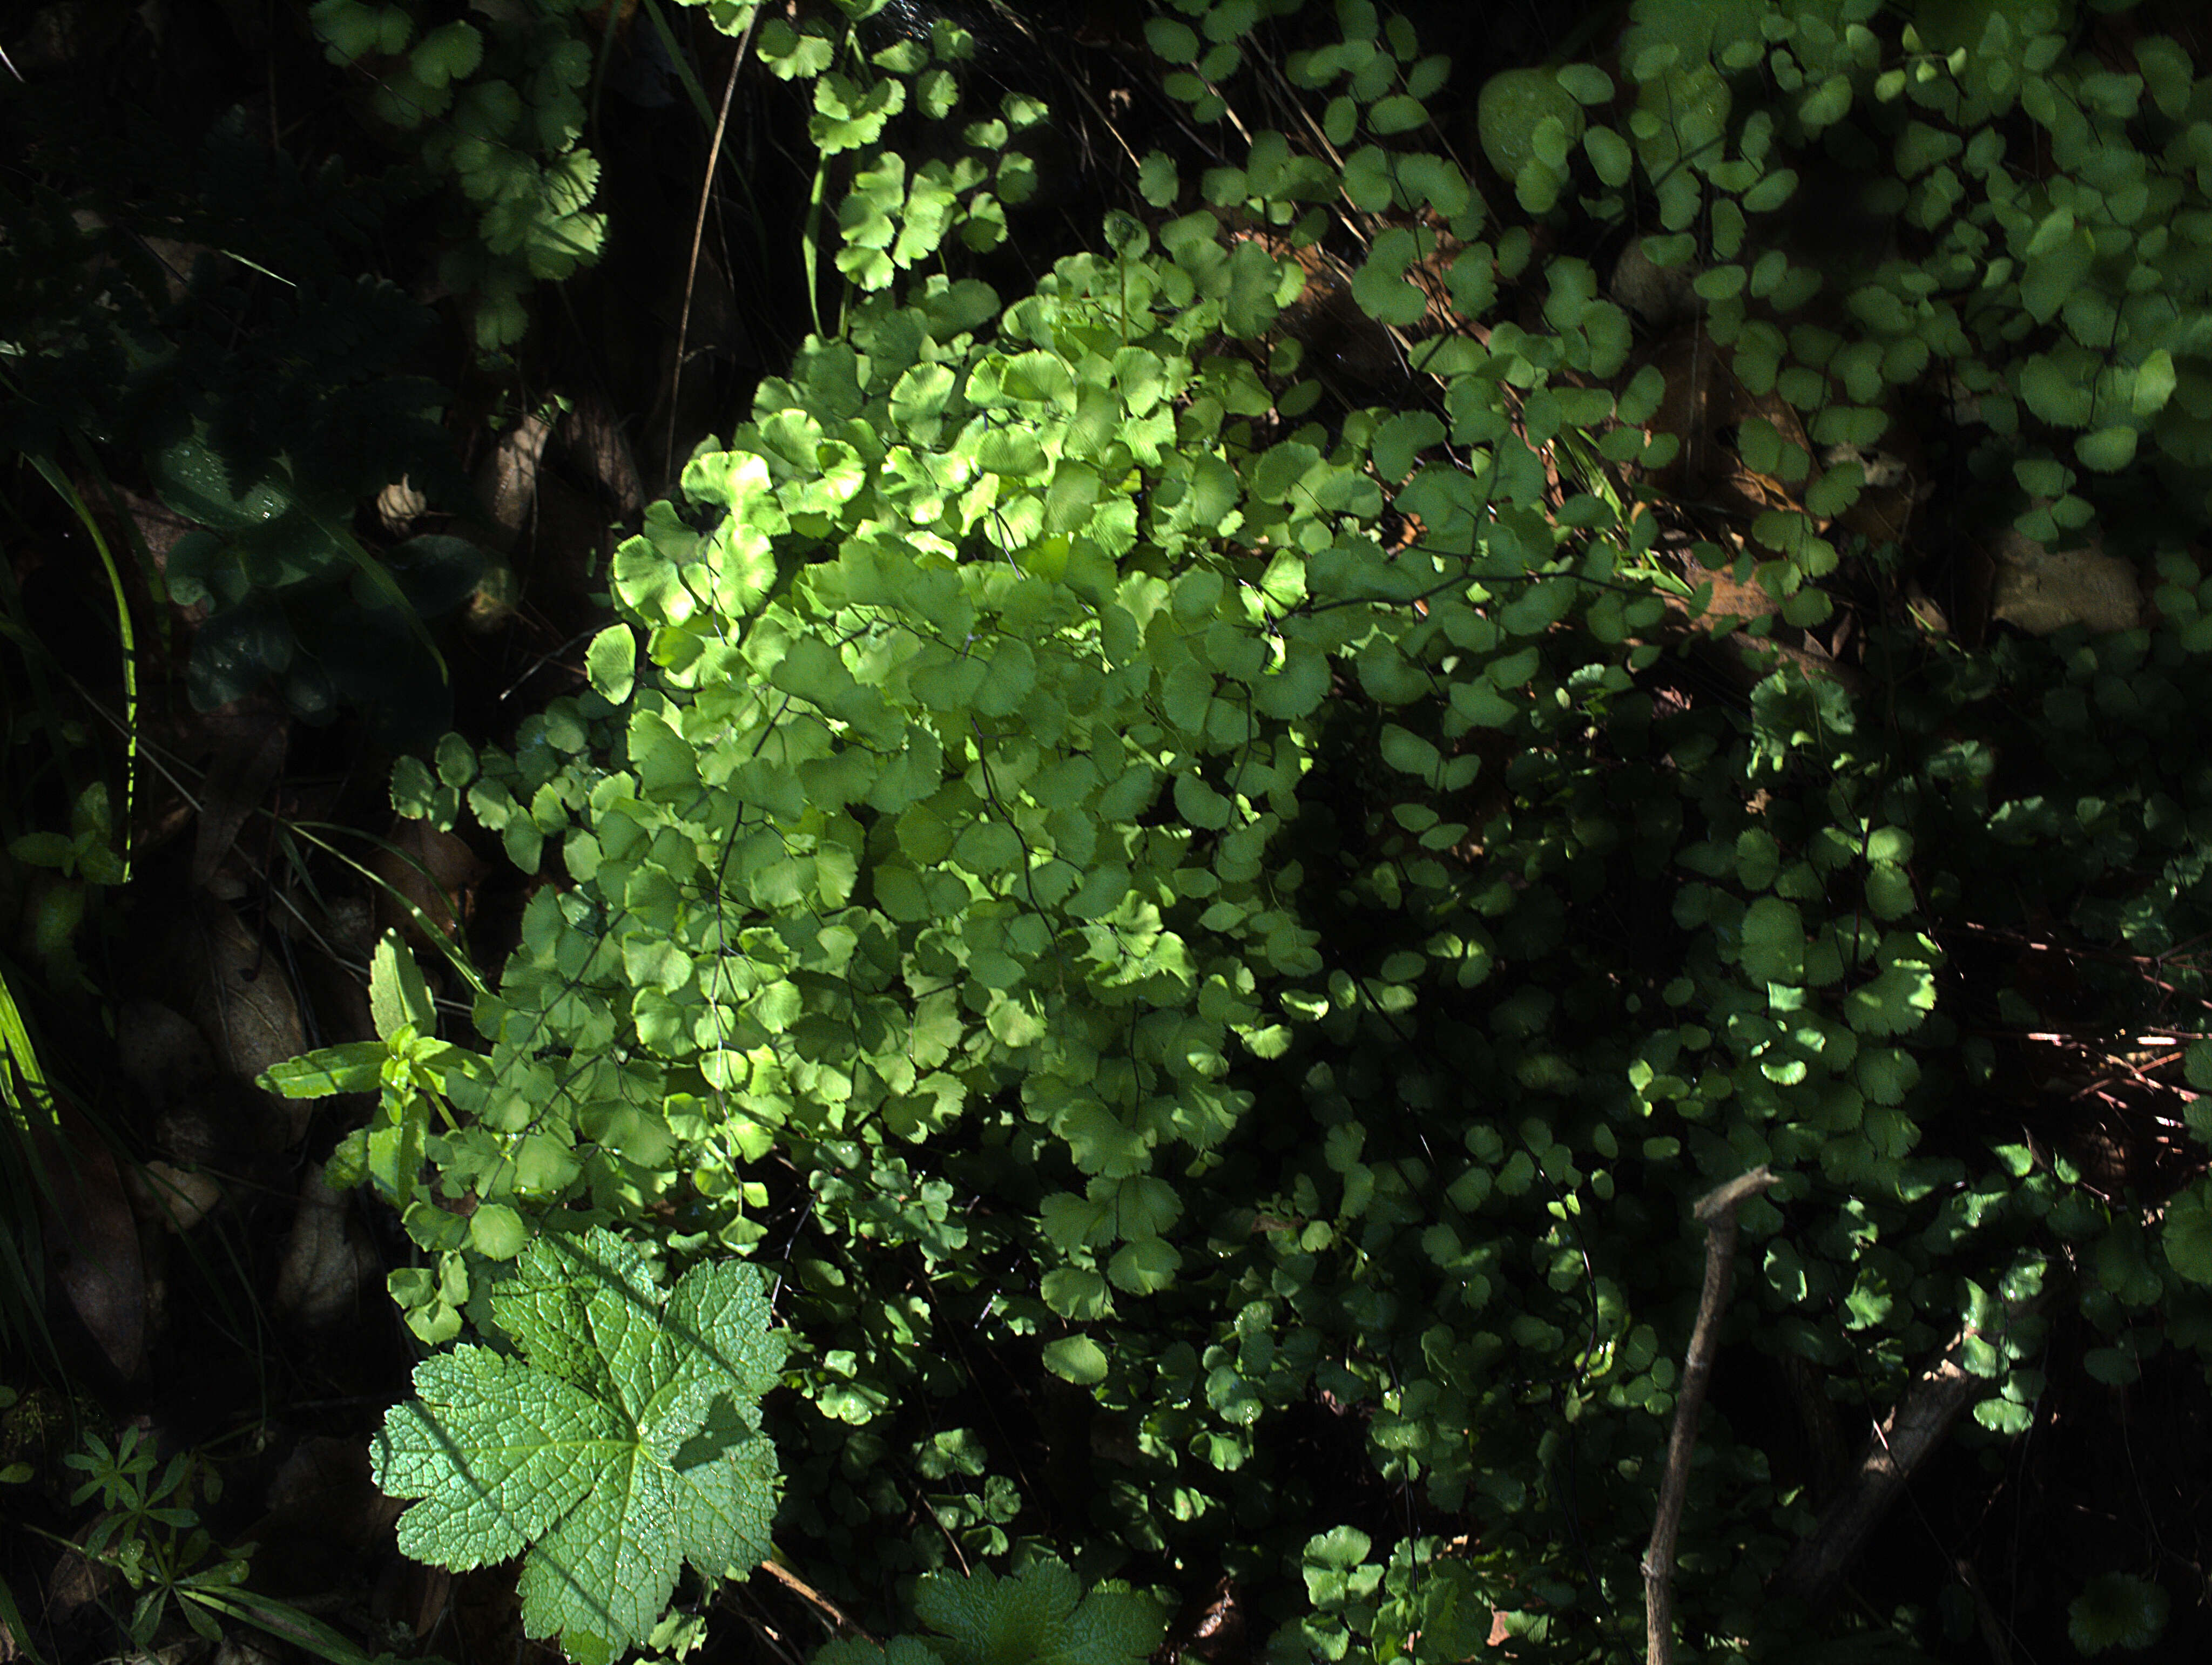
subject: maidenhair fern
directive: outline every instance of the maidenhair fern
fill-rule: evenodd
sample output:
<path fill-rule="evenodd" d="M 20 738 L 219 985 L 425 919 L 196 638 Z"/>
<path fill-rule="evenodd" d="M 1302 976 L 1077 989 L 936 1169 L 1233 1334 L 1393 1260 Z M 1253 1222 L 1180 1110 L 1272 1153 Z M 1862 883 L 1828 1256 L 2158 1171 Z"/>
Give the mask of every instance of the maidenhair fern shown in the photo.
<path fill-rule="evenodd" d="M 1688 1198 L 1762 1163 L 1782 1178 L 1741 1210 L 1758 1341 L 1819 1367 L 1856 1414 L 1966 1326 L 1984 1430 L 2017 1433 L 2040 1393 L 2038 1297 L 2060 1255 L 2103 1268 L 2081 1305 L 2114 1381 L 2159 1341 L 2150 1310 L 2207 1276 L 2201 1180 L 2154 1238 L 2039 1141 L 1969 1114 L 1994 1030 L 2036 1021 L 2023 995 L 1989 1019 L 1954 967 L 1968 926 L 2015 917 L 2024 870 L 2091 936 L 2158 952 L 2203 926 L 2211 785 L 2175 742 L 2204 705 L 2203 372 L 2205 85 L 2171 42 L 2138 42 L 2136 74 L 2094 65 L 2038 7 L 1993 8 L 1973 39 L 1934 45 L 1864 0 L 1720 7 L 1639 0 L 1611 63 L 1515 72 L 1477 117 L 1497 200 L 1428 131 L 1445 70 L 1403 20 L 1348 3 L 1262 79 L 1278 6 L 1188 0 L 1148 20 L 1164 85 L 1218 155 L 1137 157 L 1141 198 L 1013 300 L 967 273 L 959 250 L 996 241 L 1021 171 L 991 157 L 1029 107 L 969 125 L 928 160 L 889 148 L 894 119 L 954 112 L 957 40 L 866 56 L 842 20 L 762 18 L 757 48 L 775 74 L 812 83 L 823 235 L 843 304 L 617 553 L 585 689 L 524 723 L 508 749 L 449 741 L 394 777 L 401 812 L 492 832 L 536 887 L 507 966 L 473 1013 L 488 1057 L 442 1077 L 456 1128 L 422 1147 L 453 1193 L 539 1221 L 576 1209 L 672 1245 L 783 1256 L 798 1328 L 789 1530 L 881 1576 L 1006 1549 L 1043 1500 L 973 1402 L 978 1355 L 1022 1383 L 1079 1475 L 1093 1574 L 1129 1560 L 1273 1591 L 1276 1658 L 1461 1656 L 1503 1622 L 1531 1658 L 1613 1659 L 1641 1638 L 1639 1566 L 1699 1268 Z M 2030 539 L 2055 543 L 2133 489 L 2160 490 L 2158 628 L 1968 652 L 1880 614 L 1896 521 L 1852 518 L 1908 410 L 1956 411 L 1955 467 Z M 1805 1517 L 1756 1444 L 1718 1426 L 1691 1479 L 1680 1621 L 1702 1649 L 1778 1622 L 1762 1587 Z M 1586 222 L 1684 277 L 1692 357 L 1763 403 L 1730 436 L 1765 497 L 1740 514 L 1662 490 L 1685 440 L 1684 398 L 1619 300 Z M 1864 669 L 1838 675 L 1815 653 L 1692 695 L 1661 645 L 1726 568 L 1767 634 L 1863 608 Z M 1285 312 L 1329 263 L 1414 391 L 1401 409 L 1362 408 L 1285 336 Z M 1847 265 L 1807 254 L 1798 196 L 1813 173 L 1850 179 L 1865 240 Z M 463 1308 L 492 1268 L 463 1254 L 416 1311 Z M 2008 703 L 2041 713 L 2009 766 L 1990 737 Z M 1334 1477 L 1288 1446 L 1291 1429 L 1359 1469 Z"/>

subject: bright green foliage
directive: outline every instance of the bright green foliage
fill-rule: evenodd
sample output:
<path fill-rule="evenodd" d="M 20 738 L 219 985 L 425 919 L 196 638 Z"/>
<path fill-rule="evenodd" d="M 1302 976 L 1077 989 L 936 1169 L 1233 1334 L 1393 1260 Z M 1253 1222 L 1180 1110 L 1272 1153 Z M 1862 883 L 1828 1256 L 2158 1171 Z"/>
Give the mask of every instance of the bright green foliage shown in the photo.
<path fill-rule="evenodd" d="M 347 1187 L 371 1180 L 420 1247 L 438 1256 L 437 1275 L 407 1267 L 390 1274 L 389 1287 L 420 1340 L 437 1346 L 458 1335 L 471 1262 L 510 1260 L 521 1251 L 526 1236 L 521 1217 L 494 1191 L 480 1192 L 477 1206 L 465 1216 L 449 1211 L 419 1182 L 426 1159 L 443 1156 L 445 1138 L 465 1139 L 443 1101 L 448 1082 L 481 1078 L 480 1056 L 437 1038 L 435 1011 L 422 972 L 393 931 L 385 934 L 372 960 L 371 1005 L 379 1039 L 324 1048 L 274 1066 L 259 1078 L 258 1086 L 297 1099 L 351 1093 L 377 1093 L 380 1102 L 368 1127 L 349 1133 L 330 1160 L 331 1183 Z"/>
<path fill-rule="evenodd" d="M 1468 1659 L 1487 1649 L 1494 1620 L 1496 1556 L 1470 1556 L 1427 1536 L 1401 1538 L 1393 1551 L 1377 1559 L 1373 1538 L 1357 1528 L 1340 1526 L 1314 1536 L 1303 1548 L 1303 1575 L 1312 1610 L 1293 1633 L 1283 1632 L 1275 1645 L 1276 1657 L 1291 1658 L 1301 1646 L 1308 1657 L 1335 1661 L 1350 1656 L 1356 1638 L 1372 1634 L 1376 1658 Z M 1522 1646 L 1544 1641 L 1548 1627 L 1540 1615 L 1506 1614 L 1508 1633 Z"/>
<path fill-rule="evenodd" d="M 1745 1209 L 1732 1357 L 1803 1359 L 1852 1418 L 1891 1404 L 1919 1361 L 1971 1323 L 1977 1439 L 2026 1430 L 2041 1393 L 2045 1268 L 2080 1263 L 2094 1373 L 2121 1383 L 2168 1337 L 2158 1314 L 2212 1273 L 2201 1196 L 2183 1192 L 2156 1235 L 2033 1131 L 1981 1113 L 1998 1035 L 2045 1026 L 1982 937 L 2060 929 L 2114 967 L 2146 963 L 2212 927 L 2212 778 L 2199 766 L 2212 594 L 2183 548 L 2205 530 L 2206 467 L 2191 451 L 2206 186 L 2172 134 L 2121 239 L 2127 93 L 2044 32 L 1932 55 L 1865 0 L 1636 7 L 1616 75 L 1571 65 L 1528 135 L 1512 205 L 1488 203 L 1418 118 L 1443 76 L 1403 21 L 1353 3 L 1286 64 L 1342 166 L 1229 106 L 1261 8 L 1189 0 L 1152 20 L 1167 86 L 1230 157 L 1194 180 L 1146 158 L 1133 209 L 1010 304 L 949 255 L 1000 233 L 996 117 L 918 165 L 897 124 L 950 109 L 957 33 L 865 60 L 818 23 L 763 22 L 763 60 L 812 88 L 816 146 L 849 160 L 850 195 L 826 206 L 842 305 L 611 564 L 617 624 L 589 646 L 590 688 L 523 724 L 509 751 L 449 741 L 394 777 L 400 810 L 492 830 L 538 887 L 496 990 L 476 1002 L 487 1063 L 444 1081 L 460 1128 L 422 1150 L 450 1191 L 783 1258 L 800 1332 L 790 1532 L 858 1568 L 854 1585 L 1012 1547 L 1036 1485 L 970 1403 L 1012 1378 L 1044 1408 L 1073 1391 L 1096 1421 L 1050 1444 L 1080 1474 L 1093 1569 L 1136 1558 L 1274 1591 L 1277 1658 L 1461 1656 L 1502 1610 L 1531 1657 L 1594 1662 L 1641 1646 L 1641 1556 L 1700 1272 L 1689 1200 L 1760 1162 L 1784 1179 Z M 1790 668 L 1716 693 L 1663 656 L 1662 514 L 1618 465 L 1663 463 L 1662 378 L 1589 260 L 1544 253 L 1530 219 L 1574 215 L 1642 224 L 1747 388 L 1795 405 L 1820 460 L 1763 418 L 1737 433 L 1745 463 L 1805 493 L 1694 553 L 1763 587 L 1789 625 L 1862 606 L 1866 690 Z M 1884 437 L 1896 390 L 1959 395 L 1957 472 L 2039 540 L 2092 521 L 2160 578 L 2156 626 L 1965 651 L 1883 616 L 1899 553 L 1838 525 Z M 1680 1626 L 1699 1652 L 1777 1622 L 1761 1586 L 1805 1520 L 1761 1450 L 1712 1420 L 1686 1519 Z M 1332 203 L 1361 217 L 1348 294 L 1415 366 L 1403 409 L 1349 409 L 1278 328 Z M 1394 1542 L 1347 1520 L 1286 1444 L 1298 1422 L 1415 1518 Z M 1812 254 L 1790 209 L 1810 174 L 1864 182 L 1875 235 Z M 2012 155 L 2015 107 L 2047 135 L 2055 172 Z M 1486 337 L 1429 328 L 1436 280 Z M 2120 482 L 2072 474 L 2122 452 L 2120 427 L 2144 457 Z M 2180 124 L 2196 83 L 2148 47 Z M 2124 1023 L 2143 994 L 2120 972 L 2095 992 Z"/>
<path fill-rule="evenodd" d="M 1559 124 L 1559 135 L 1543 148 L 1559 159 L 1547 165 L 1561 170 L 1567 147 L 1582 136 L 1583 113 L 1573 95 L 1552 74 L 1541 69 L 1504 70 L 1485 84 L 1479 104 L 1480 131 L 1485 154 L 1499 174 L 1510 181 L 1516 179 L 1523 168 L 1539 159 L 1536 131 L 1546 120 Z"/>
<path fill-rule="evenodd" d="M 490 1298 L 494 1323 L 520 1347 L 520 1357 L 469 1344 L 428 1359 L 415 1371 L 416 1399 L 393 1408 L 372 1450 L 374 1479 L 390 1495 L 417 1500 L 399 1517 L 399 1547 L 413 1558 L 460 1571 L 528 1552 L 521 1577 L 523 1626 L 531 1636 L 555 1638 L 580 1665 L 604 1665 L 646 1636 L 660 1618 L 684 1563 L 712 1583 L 766 1557 L 778 1474 L 774 1448 L 760 1428 L 759 1398 L 776 1383 L 785 1347 L 770 1332 L 763 1281 L 754 1268 L 732 1262 L 695 1267 L 665 1293 L 637 1249 L 601 1229 L 579 1236 L 541 1234 Z"/>
<path fill-rule="evenodd" d="M 2182 1278 L 2197 1284 L 2212 1284 L 2212 1196 L 2202 1183 L 2174 1198 L 2167 1206 L 2163 1227 L 2163 1244 L 2169 1264 Z"/>
<path fill-rule="evenodd" d="M 1629 154 L 1640 160 L 1666 230 L 1700 226 L 1704 252 L 1732 261 L 1753 218 L 1782 209 L 1794 196 L 1808 148 L 1850 195 L 1821 211 L 1857 218 L 1851 242 L 1816 263 L 1768 246 L 1751 298 L 1765 297 L 1785 319 L 1822 288 L 1846 305 L 1865 332 L 1844 348 L 1826 330 L 1777 326 L 1734 291 L 1705 287 L 1711 336 L 1751 358 L 1806 416 L 1815 443 L 1873 445 L 1884 432 L 1887 391 L 1937 379 L 1976 407 L 2008 459 L 2049 461 L 2057 445 L 2093 473 L 2126 469 L 2145 441 L 2167 460 L 2201 512 L 2212 487 L 2211 418 L 2185 393 L 2205 361 L 2193 325 L 2209 294 L 2203 215 L 2183 209 L 2205 194 L 2200 160 L 2211 132 L 2185 54 L 2171 40 L 2145 40 L 2136 75 L 2109 73 L 2070 55 L 2057 2 L 1988 9 L 1989 29 L 1943 48 L 1912 32 L 1885 43 L 1875 1 L 1719 9 L 1642 0 L 1622 55 L 1640 90 L 1621 130 L 1593 124 L 1583 142 L 1603 186 L 1629 185 Z M 2066 499 L 2021 513 L 2021 530 L 2045 540 L 2064 519 Z M 1761 83 L 1772 102 L 1737 122 L 1731 91 Z M 2030 124 L 2045 165 L 2023 173 L 2015 112 Z M 1924 257 L 1888 252 L 1893 239 L 1929 243 Z M 1583 208 L 1604 214 L 1619 197 L 1583 197 Z"/>
<path fill-rule="evenodd" d="M 9 840 L 8 855 L 27 866 L 48 868 L 65 875 L 79 876 L 90 884 L 114 885 L 125 882 L 128 875 L 122 859 L 116 855 L 114 820 L 106 783 L 96 782 L 86 787 L 71 807 L 70 832 L 46 831 L 22 833 Z"/>
<path fill-rule="evenodd" d="M 1152 1599 L 1111 1581 L 1085 1591 L 1074 1574 L 1056 1559 L 1036 1560 L 1003 1580 L 985 1568 L 968 1577 L 939 1569 L 921 1577 L 913 1596 L 915 1613 L 938 1635 L 896 1637 L 884 1648 L 847 1639 L 817 1651 L 813 1665 L 1137 1665 L 1158 1646 L 1164 1619 Z"/>

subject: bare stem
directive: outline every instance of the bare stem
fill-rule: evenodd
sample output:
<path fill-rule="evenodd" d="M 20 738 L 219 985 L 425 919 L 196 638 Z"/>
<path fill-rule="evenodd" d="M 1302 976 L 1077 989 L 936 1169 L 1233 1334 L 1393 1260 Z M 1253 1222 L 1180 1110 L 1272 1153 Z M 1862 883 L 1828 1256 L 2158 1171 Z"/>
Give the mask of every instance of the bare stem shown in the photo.
<path fill-rule="evenodd" d="M 772 1559 L 765 1559 L 759 1564 L 759 1567 L 809 1603 L 841 1633 L 857 1636 L 861 1641 L 875 1646 L 877 1639 L 839 1607 L 788 1569 Z"/>
<path fill-rule="evenodd" d="M 1647 1602 L 1647 1665 L 1671 1665 L 1673 1656 L 1672 1577 L 1698 1423 L 1713 1362 L 1720 1312 L 1729 1291 L 1737 1232 L 1736 1208 L 1744 1199 L 1777 1184 L 1777 1177 L 1763 1165 L 1713 1190 L 1696 1202 L 1694 1214 L 1707 1226 L 1706 1262 L 1700 1301 L 1679 1391 L 1653 1532 L 1643 1563 Z"/>

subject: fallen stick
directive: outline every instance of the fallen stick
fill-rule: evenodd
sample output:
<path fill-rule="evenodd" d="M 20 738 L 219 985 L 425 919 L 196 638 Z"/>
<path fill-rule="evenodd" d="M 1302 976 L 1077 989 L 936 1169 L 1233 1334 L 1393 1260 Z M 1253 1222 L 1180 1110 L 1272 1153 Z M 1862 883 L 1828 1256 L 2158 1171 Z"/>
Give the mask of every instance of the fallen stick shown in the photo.
<path fill-rule="evenodd" d="M 841 1635 L 850 1633 L 870 1645 L 877 1645 L 877 1639 L 826 1597 L 776 1560 L 770 1559 L 759 1562 L 759 1570 L 765 1571 L 812 1606 Z"/>
<path fill-rule="evenodd" d="M 1700 1415 L 1713 1364 L 1720 1311 L 1728 1294 L 1737 1232 L 1736 1208 L 1743 1200 L 1777 1184 L 1777 1177 L 1763 1165 L 1710 1191 L 1695 1204 L 1694 1214 L 1707 1227 L 1706 1258 L 1703 1289 L 1679 1393 L 1652 1535 L 1642 1563 L 1647 1600 L 1647 1665 L 1671 1665 L 1673 1655 L 1672 1583 L 1677 1543 Z"/>

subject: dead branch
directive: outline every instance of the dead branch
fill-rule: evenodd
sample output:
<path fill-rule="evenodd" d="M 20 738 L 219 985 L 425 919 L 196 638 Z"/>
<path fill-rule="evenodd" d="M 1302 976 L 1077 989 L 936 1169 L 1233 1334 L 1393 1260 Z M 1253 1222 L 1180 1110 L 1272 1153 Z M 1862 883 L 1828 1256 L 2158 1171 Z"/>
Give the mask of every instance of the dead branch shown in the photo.
<path fill-rule="evenodd" d="M 1957 1415 L 1982 1396 L 1991 1384 L 1966 1370 L 1963 1360 L 1968 1342 L 1980 1333 L 1971 1324 L 1965 1326 L 1941 1355 L 1920 1371 L 1887 1420 L 1876 1426 L 1850 1480 L 1826 1508 L 1812 1532 L 1801 1541 L 1768 1584 L 1771 1595 L 1801 1599 L 1816 1609 L 1832 1598 L 1862 1546 L 1894 1501 L 1917 1466 L 1941 1444 Z M 2031 1302 L 2007 1310 L 2007 1322 L 2018 1319 L 2040 1304 Z"/>
<path fill-rule="evenodd" d="M 839 1607 L 788 1569 L 774 1559 L 763 1559 L 758 1567 L 813 1607 L 842 1635 L 851 1635 L 871 1645 L 877 1645 L 877 1639 Z"/>
<path fill-rule="evenodd" d="M 1736 1209 L 1743 1200 L 1777 1184 L 1777 1177 L 1764 1165 L 1711 1191 L 1695 1204 L 1695 1215 L 1707 1226 L 1706 1263 L 1700 1300 L 1679 1393 L 1652 1535 L 1643 1562 L 1647 1601 L 1647 1665 L 1670 1665 L 1673 1656 L 1672 1582 L 1677 1544 L 1702 1407 L 1713 1365 L 1719 1316 L 1728 1293 L 1737 1232 Z"/>

